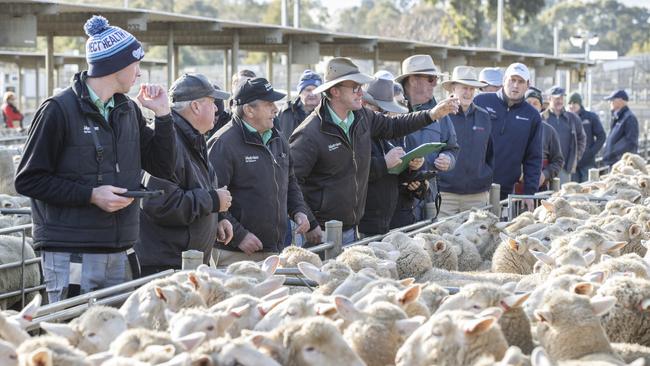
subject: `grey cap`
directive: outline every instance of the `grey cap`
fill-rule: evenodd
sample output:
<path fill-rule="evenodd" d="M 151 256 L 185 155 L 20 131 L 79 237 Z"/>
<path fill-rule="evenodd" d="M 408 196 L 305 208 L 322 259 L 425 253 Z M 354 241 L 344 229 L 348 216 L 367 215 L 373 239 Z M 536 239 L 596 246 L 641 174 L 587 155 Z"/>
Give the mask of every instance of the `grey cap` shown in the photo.
<path fill-rule="evenodd" d="M 169 91 L 170 99 L 174 102 L 190 101 L 206 97 L 211 97 L 224 100 L 230 97 L 229 93 L 216 89 L 212 83 L 208 79 L 205 75 L 197 73 L 185 73 L 174 82 Z"/>
<path fill-rule="evenodd" d="M 363 98 L 366 102 L 377 106 L 383 110 L 388 112 L 399 113 L 407 113 L 408 109 L 401 106 L 394 101 L 394 82 L 391 80 L 378 78 L 368 84 L 368 88 L 364 91 Z"/>
<path fill-rule="evenodd" d="M 487 84 L 490 85 L 499 87 L 503 85 L 503 73 L 500 68 L 496 67 L 488 67 L 481 70 L 479 74 L 478 80 Z"/>

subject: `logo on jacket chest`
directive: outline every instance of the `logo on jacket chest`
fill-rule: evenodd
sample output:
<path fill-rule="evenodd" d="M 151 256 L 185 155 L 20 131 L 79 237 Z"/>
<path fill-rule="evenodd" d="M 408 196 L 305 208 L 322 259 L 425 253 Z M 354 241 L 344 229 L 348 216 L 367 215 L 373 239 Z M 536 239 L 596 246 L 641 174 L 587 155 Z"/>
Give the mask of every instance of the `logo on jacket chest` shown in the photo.
<path fill-rule="evenodd" d="M 91 131 L 89 126 L 83 126 L 83 133 L 86 134 L 91 134 Z M 97 126 L 94 127 L 95 131 L 99 131 L 99 127 Z"/>
<path fill-rule="evenodd" d="M 249 156 L 245 156 L 245 163 L 254 163 L 258 161 L 259 160 L 259 156 L 253 155 Z"/>
<path fill-rule="evenodd" d="M 328 145 L 328 149 L 330 152 L 335 150 L 342 146 L 342 143 L 340 142 L 339 142 L 332 144 Z"/>
<path fill-rule="evenodd" d="M 515 118 L 518 120 L 523 120 L 527 121 L 530 119 L 528 118 L 517 115 L 515 115 Z"/>

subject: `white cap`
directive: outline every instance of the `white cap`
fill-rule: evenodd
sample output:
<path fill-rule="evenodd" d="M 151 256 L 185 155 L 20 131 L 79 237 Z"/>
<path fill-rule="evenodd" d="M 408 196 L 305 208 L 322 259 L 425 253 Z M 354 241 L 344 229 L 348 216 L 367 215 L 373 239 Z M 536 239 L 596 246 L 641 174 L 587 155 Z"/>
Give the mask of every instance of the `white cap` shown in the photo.
<path fill-rule="evenodd" d="M 389 71 L 385 70 L 379 70 L 381 71 L 377 71 L 374 75 L 375 78 L 380 79 L 384 79 L 391 80 L 391 81 L 395 78 L 393 74 Z"/>
<path fill-rule="evenodd" d="M 485 83 L 489 85 L 500 87 L 503 85 L 503 73 L 499 67 L 488 67 L 481 70 L 479 74 L 478 80 Z"/>
<path fill-rule="evenodd" d="M 522 63 L 514 63 L 510 65 L 509 65 L 505 72 L 504 79 L 506 79 L 514 75 L 518 76 L 522 78 L 526 81 L 530 81 L 530 73 L 527 67 L 527 66 Z"/>

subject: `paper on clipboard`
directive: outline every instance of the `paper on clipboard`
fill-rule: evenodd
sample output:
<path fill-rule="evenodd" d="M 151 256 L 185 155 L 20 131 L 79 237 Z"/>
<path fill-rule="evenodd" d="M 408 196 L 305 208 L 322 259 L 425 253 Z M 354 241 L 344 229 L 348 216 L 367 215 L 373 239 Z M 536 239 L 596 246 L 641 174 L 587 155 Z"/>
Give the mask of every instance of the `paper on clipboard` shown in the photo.
<path fill-rule="evenodd" d="M 441 150 L 448 144 L 444 143 L 425 143 L 408 152 L 402 157 L 402 163 L 392 168 L 388 169 L 389 174 L 399 174 L 408 168 L 409 162 L 413 159 L 423 157 L 433 152 L 436 152 Z"/>

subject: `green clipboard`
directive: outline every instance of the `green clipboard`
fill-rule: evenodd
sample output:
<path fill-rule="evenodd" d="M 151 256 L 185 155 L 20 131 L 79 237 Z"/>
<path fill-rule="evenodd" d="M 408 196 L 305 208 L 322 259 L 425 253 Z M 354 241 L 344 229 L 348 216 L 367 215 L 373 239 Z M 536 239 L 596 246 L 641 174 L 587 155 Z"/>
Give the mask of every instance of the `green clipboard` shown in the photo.
<path fill-rule="evenodd" d="M 409 162 L 413 159 L 425 156 L 433 152 L 437 152 L 443 149 L 447 144 L 445 143 L 425 143 L 408 152 L 402 157 L 402 163 L 392 168 L 388 169 L 388 173 L 396 175 L 399 174 L 408 168 Z"/>

